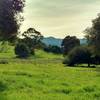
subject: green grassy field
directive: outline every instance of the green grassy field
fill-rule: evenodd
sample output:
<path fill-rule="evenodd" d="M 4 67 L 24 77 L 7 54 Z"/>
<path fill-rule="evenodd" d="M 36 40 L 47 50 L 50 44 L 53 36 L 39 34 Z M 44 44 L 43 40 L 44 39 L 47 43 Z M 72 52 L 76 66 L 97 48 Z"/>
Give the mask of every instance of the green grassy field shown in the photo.
<path fill-rule="evenodd" d="M 1 60 L 4 59 L 9 62 L 7 63 L 9 64 L 0 64 L 0 100 L 100 100 L 100 72 L 96 70 L 98 69 L 96 68 L 89 68 L 69 67 L 62 64 L 62 59 L 64 58 L 60 55 L 48 54 L 40 50 L 38 51 L 34 57 L 30 57 L 28 60 L 22 59 L 24 60 L 16 59 L 14 53 L 12 53 L 12 50 L 8 50 L 10 51 L 6 53 L 0 53 L 0 58 Z"/>

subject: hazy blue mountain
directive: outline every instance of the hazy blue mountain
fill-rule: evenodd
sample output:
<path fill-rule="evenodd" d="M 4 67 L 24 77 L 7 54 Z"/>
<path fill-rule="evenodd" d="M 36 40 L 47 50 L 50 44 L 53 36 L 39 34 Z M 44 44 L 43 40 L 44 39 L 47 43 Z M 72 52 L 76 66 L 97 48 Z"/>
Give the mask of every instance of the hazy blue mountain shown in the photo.
<path fill-rule="evenodd" d="M 62 40 L 63 39 L 60 39 L 52 37 L 46 37 L 41 41 L 47 45 L 54 45 L 61 46 Z M 86 44 L 86 39 L 80 39 L 80 43 L 82 44 Z"/>
<path fill-rule="evenodd" d="M 63 39 L 59 39 L 52 37 L 49 37 L 45 38 L 41 41 L 47 45 L 54 45 L 61 46 L 62 40 Z"/>
<path fill-rule="evenodd" d="M 87 40 L 85 39 L 80 39 L 80 44 L 87 44 Z"/>

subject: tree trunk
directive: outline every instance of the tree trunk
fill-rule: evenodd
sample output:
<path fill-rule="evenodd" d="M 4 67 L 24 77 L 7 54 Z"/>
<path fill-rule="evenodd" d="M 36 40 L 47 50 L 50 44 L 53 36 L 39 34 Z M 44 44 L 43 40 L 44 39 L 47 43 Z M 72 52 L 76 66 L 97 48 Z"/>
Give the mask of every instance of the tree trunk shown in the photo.
<path fill-rule="evenodd" d="M 88 61 L 88 67 L 90 67 L 90 63 Z"/>

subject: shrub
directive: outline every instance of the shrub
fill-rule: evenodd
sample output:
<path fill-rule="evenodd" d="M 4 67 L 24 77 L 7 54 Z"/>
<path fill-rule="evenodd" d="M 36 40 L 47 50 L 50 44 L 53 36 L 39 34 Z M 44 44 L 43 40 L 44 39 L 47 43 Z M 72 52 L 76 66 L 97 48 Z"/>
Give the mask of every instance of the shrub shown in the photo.
<path fill-rule="evenodd" d="M 66 64 L 70 66 L 74 66 L 76 64 L 80 64 L 85 63 L 89 65 L 87 66 L 90 66 L 91 58 L 91 54 L 87 47 L 77 47 L 75 48 L 69 52 L 69 53 L 65 59 L 64 62 L 64 64 Z"/>
<path fill-rule="evenodd" d="M 61 54 L 62 52 L 61 48 L 57 46 L 53 46 L 49 45 L 49 46 L 44 47 L 44 51 L 53 53 L 57 54 Z"/>
<path fill-rule="evenodd" d="M 8 61 L 6 60 L 0 60 L 0 64 L 8 64 Z"/>
<path fill-rule="evenodd" d="M 1 80 L 0 82 L 0 92 L 2 92 L 6 90 L 7 88 L 6 84 L 4 84 Z"/>
<path fill-rule="evenodd" d="M 61 54 L 62 52 L 60 47 L 56 46 L 52 46 L 51 48 L 51 52 L 57 54 Z"/>
<path fill-rule="evenodd" d="M 49 46 L 47 46 L 42 49 L 46 52 L 50 52 Z"/>
<path fill-rule="evenodd" d="M 92 56 L 91 61 L 92 64 L 96 64 L 99 65 L 100 63 L 100 56 L 98 55 L 94 55 L 96 56 Z"/>
<path fill-rule="evenodd" d="M 30 50 L 27 45 L 23 43 L 20 43 L 16 45 L 15 50 L 15 54 L 20 58 L 25 58 L 29 57 L 30 53 Z"/>

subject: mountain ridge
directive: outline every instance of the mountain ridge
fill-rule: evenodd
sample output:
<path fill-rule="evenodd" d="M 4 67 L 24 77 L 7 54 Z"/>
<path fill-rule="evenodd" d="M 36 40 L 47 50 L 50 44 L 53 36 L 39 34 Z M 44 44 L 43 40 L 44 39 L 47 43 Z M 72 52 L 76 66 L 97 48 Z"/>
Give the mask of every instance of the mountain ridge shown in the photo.
<path fill-rule="evenodd" d="M 52 37 L 44 37 L 42 41 L 44 43 L 47 45 L 52 45 L 61 46 L 61 44 L 63 40 L 63 39 Z M 81 45 L 86 44 L 87 40 L 86 42 L 86 39 L 82 38 L 84 39 L 80 39 L 80 43 Z"/>

